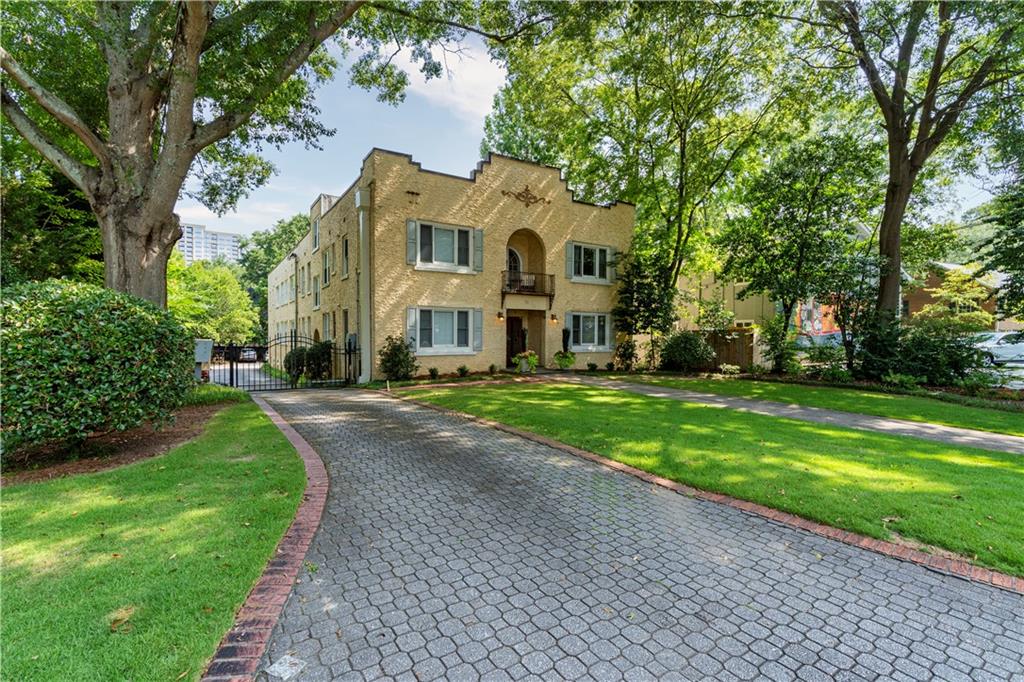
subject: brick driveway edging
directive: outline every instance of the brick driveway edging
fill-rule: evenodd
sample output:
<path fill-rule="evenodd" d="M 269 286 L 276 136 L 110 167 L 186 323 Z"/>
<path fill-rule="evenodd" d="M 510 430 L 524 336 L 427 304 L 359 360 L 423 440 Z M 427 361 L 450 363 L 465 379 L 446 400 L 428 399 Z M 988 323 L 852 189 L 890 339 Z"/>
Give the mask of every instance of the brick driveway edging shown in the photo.
<path fill-rule="evenodd" d="M 374 391 L 381 394 L 450 415 L 470 420 L 576 456 L 631 475 L 649 483 L 692 497 L 729 506 L 782 524 L 877 553 L 923 566 L 934 571 L 989 585 L 1024 595 L 1024 579 L 971 564 L 965 561 L 949 559 L 910 548 L 906 546 L 858 534 L 822 524 L 785 512 L 748 501 L 691 487 L 546 437 L 479 416 L 447 408 L 410 397 L 384 391 Z"/>
<path fill-rule="evenodd" d="M 326 469 L 320 457 L 304 438 L 290 425 L 262 398 L 251 396 L 253 400 L 282 432 L 297 451 L 305 465 L 307 480 L 302 500 L 291 524 L 279 543 L 273 556 L 236 615 L 234 625 L 225 635 L 202 677 L 203 681 L 238 682 L 254 678 L 274 627 L 282 612 L 309 546 L 318 527 L 326 504 L 329 481 Z"/>

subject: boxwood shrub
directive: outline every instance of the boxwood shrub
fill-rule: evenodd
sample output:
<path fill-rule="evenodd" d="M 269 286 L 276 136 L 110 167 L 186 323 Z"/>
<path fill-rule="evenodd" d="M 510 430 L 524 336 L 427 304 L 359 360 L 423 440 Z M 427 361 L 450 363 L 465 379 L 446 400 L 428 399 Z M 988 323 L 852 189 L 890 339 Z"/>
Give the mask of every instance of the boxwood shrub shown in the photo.
<path fill-rule="evenodd" d="M 58 441 L 82 440 L 93 433 L 129 429 L 148 421 L 165 422 L 193 387 L 194 340 L 170 313 L 136 297 L 84 283 L 50 280 L 5 287 L 0 305 L 0 359 L 3 369 L 0 416 L 5 450 Z"/>

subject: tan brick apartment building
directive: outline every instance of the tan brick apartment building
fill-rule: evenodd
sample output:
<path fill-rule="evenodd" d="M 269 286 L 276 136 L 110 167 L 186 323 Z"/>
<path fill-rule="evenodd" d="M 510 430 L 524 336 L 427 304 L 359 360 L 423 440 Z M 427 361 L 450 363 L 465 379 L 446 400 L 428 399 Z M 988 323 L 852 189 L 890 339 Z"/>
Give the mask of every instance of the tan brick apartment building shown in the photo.
<path fill-rule="evenodd" d="M 271 337 L 288 335 L 297 326 L 300 336 L 338 341 L 354 334 L 361 351 L 361 381 L 378 378 L 377 353 L 387 336 L 402 336 L 412 343 L 423 374 L 431 366 L 446 374 L 465 364 L 472 372 L 507 366 L 512 355 L 527 348 L 537 352 L 543 365 L 554 365 L 553 354 L 562 348 L 562 329 L 570 329 L 570 346 L 577 354 L 577 366 L 611 361 L 615 343 L 611 311 L 614 299 L 615 257 L 629 247 L 634 225 L 634 206 L 622 202 L 605 207 L 574 200 L 558 170 L 492 153 L 468 178 L 422 169 L 410 156 L 376 148 L 365 157 L 359 178 L 339 196 L 320 195 L 310 208 L 311 230 L 268 277 L 268 328 Z"/>

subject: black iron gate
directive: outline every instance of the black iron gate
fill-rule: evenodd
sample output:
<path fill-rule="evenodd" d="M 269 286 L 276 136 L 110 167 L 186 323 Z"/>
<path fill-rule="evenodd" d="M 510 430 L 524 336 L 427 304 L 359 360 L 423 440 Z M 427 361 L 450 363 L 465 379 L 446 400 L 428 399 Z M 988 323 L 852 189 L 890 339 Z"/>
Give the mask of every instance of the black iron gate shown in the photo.
<path fill-rule="evenodd" d="M 343 344 L 331 341 L 319 341 L 294 334 L 275 338 L 268 345 L 215 346 L 209 372 L 210 382 L 239 388 L 249 391 L 261 391 L 303 388 L 326 388 L 348 385 L 356 382 L 360 372 L 360 354 L 353 335 Z"/>

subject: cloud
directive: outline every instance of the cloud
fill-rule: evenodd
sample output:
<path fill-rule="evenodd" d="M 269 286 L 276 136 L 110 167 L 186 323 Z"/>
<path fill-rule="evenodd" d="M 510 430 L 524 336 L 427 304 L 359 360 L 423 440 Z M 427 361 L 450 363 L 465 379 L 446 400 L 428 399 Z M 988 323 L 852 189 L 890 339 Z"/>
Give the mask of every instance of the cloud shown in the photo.
<path fill-rule="evenodd" d="M 421 97 L 438 106 L 447 109 L 467 122 L 482 128 L 484 118 L 491 110 L 494 96 L 505 81 L 505 69 L 489 58 L 483 45 L 477 41 L 466 41 L 459 53 L 445 55 L 435 51 L 435 58 L 447 67 L 447 73 L 438 78 L 425 80 L 419 71 L 420 64 L 412 62 L 410 50 L 403 50 L 395 59 L 396 64 L 408 72 L 410 77 L 409 92 Z"/>
<path fill-rule="evenodd" d="M 270 228 L 278 219 L 290 217 L 296 213 L 295 208 L 285 203 L 260 201 L 244 201 L 242 209 L 227 213 L 221 218 L 206 207 L 191 200 L 180 200 L 175 207 L 175 211 L 183 222 L 206 225 L 212 229 L 248 234 L 256 230 L 264 230 Z"/>

